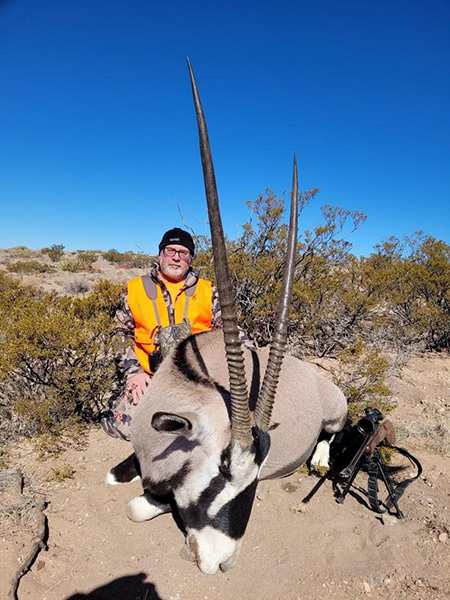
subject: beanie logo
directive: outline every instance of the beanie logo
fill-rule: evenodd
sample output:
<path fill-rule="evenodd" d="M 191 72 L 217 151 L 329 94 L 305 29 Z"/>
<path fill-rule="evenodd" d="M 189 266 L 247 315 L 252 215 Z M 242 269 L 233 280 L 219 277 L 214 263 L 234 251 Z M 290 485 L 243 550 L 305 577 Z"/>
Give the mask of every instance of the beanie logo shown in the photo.
<path fill-rule="evenodd" d="M 173 237 L 175 238 L 170 238 L 170 242 L 173 242 L 180 241 L 180 238 L 178 237 Z"/>

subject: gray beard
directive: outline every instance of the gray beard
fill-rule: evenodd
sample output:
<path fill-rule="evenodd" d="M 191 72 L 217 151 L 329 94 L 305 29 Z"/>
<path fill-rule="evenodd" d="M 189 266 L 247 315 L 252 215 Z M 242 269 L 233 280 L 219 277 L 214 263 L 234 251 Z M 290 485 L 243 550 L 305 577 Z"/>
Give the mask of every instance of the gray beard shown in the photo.
<path fill-rule="evenodd" d="M 172 267 L 168 266 L 163 269 L 161 268 L 163 275 L 166 274 L 172 277 L 178 277 L 180 281 L 185 278 L 188 271 L 189 267 L 186 268 L 176 269 Z"/>

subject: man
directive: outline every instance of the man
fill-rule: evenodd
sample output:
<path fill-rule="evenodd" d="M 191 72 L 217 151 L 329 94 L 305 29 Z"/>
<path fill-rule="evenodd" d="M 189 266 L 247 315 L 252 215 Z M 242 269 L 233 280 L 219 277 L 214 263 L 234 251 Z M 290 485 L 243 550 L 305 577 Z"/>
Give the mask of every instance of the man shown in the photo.
<path fill-rule="evenodd" d="M 146 389 L 150 380 L 162 359 L 176 341 L 190 334 L 221 327 L 221 311 L 216 287 L 210 282 L 200 277 L 191 267 L 195 252 L 194 241 L 189 233 L 179 228 L 174 228 L 164 234 L 159 245 L 159 262 L 154 265 L 149 275 L 130 280 L 127 285 L 127 293 L 118 317 L 121 324 L 118 330 L 122 335 L 127 347 L 117 362 L 121 384 L 119 392 L 111 402 L 111 410 L 102 417 L 102 427 L 108 435 L 129 441 L 131 424 L 135 408 Z"/>

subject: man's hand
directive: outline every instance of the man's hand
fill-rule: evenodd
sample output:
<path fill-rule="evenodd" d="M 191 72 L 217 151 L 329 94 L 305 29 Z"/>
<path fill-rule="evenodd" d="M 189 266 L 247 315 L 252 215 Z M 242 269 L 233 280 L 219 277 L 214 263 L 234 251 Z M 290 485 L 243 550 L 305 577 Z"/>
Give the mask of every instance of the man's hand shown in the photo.
<path fill-rule="evenodd" d="M 140 399 L 146 390 L 151 378 L 146 372 L 141 372 L 143 373 L 138 373 L 129 377 L 127 380 L 125 388 L 125 396 L 131 404 L 137 405 Z"/>

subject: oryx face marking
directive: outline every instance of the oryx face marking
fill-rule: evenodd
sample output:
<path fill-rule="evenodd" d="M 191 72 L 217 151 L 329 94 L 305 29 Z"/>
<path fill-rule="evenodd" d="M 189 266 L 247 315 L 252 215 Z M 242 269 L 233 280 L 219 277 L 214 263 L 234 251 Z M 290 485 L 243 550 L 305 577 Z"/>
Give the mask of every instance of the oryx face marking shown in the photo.
<path fill-rule="evenodd" d="M 179 495 L 176 490 L 174 495 L 178 508 L 178 513 L 186 531 L 186 542 L 193 558 L 203 573 L 214 574 L 220 569 L 225 570 L 233 566 L 239 555 L 243 536 L 251 513 L 260 471 L 270 447 L 269 435 L 255 428 L 253 432 L 253 444 L 247 450 L 235 444 L 230 444 L 222 453 L 219 461 L 216 465 L 217 473 L 209 483 L 193 501 L 188 502 L 186 486 Z"/>

